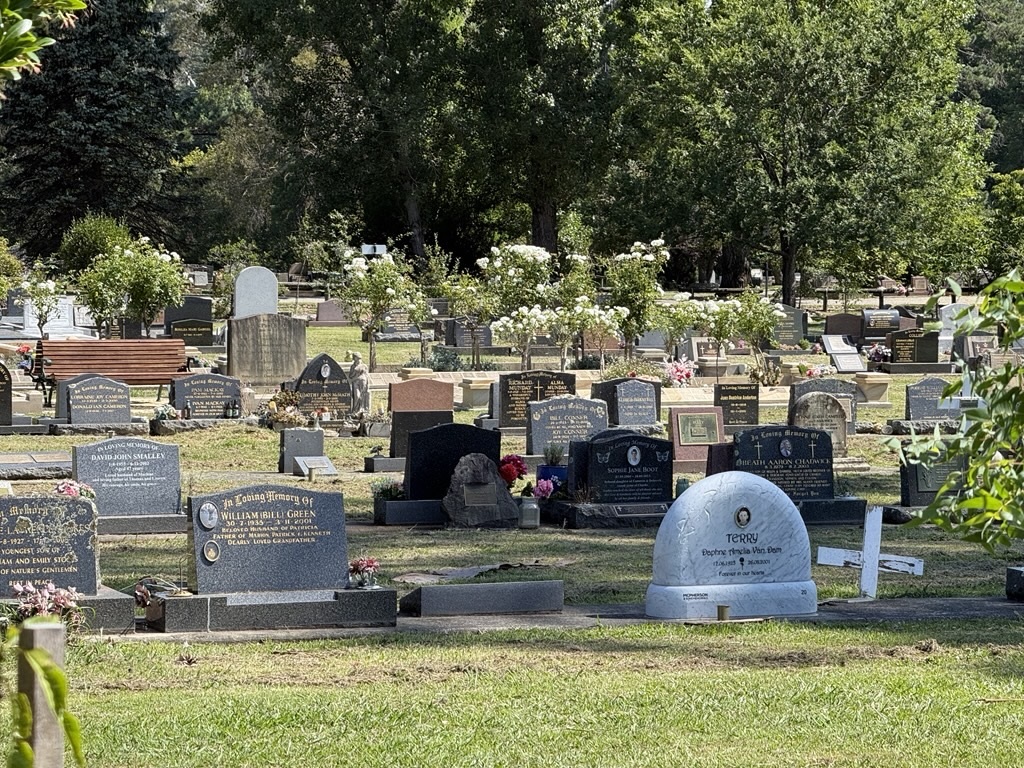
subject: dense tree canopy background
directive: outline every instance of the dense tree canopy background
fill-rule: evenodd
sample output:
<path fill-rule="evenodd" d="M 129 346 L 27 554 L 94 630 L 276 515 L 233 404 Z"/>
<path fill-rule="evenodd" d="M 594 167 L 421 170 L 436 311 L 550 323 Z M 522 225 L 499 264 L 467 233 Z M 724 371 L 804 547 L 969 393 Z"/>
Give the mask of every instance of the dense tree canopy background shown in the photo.
<path fill-rule="evenodd" d="M 39 53 L 43 71 L 9 86 L 0 119 L 0 235 L 20 245 L 26 261 L 52 254 L 68 226 L 87 212 L 106 214 L 181 251 L 192 262 L 216 261 L 226 245 L 243 241 L 274 267 L 302 259 L 308 243 L 333 237 L 340 225 L 352 240 L 401 244 L 421 266 L 441 248 L 467 268 L 498 242 L 530 242 L 556 252 L 614 253 L 634 241 L 663 237 L 673 253 L 669 278 L 681 286 L 707 279 L 713 269 L 728 284 L 742 284 L 750 267 L 767 267 L 783 278 L 784 298 L 791 299 L 795 273 L 831 273 L 850 285 L 866 284 L 879 273 L 984 276 L 1020 264 L 1024 234 L 1020 169 L 1024 168 L 1024 4 L 1018 0 L 713 0 L 554 0 L 542 3 L 500 0 L 262 0 L 92 0 L 77 26 L 54 34 L 59 43 Z"/>

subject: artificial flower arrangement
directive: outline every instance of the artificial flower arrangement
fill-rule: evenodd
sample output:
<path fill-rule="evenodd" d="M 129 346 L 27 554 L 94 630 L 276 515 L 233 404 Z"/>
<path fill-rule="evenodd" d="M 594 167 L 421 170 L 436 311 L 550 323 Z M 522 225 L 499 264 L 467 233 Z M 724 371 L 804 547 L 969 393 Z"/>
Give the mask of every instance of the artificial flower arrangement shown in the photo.
<path fill-rule="evenodd" d="M 96 499 L 96 494 L 93 488 L 86 483 L 82 483 L 72 480 L 62 480 L 55 486 L 54 490 L 57 494 L 70 497 L 77 498 Z"/>
<path fill-rule="evenodd" d="M 799 366 L 801 371 L 807 378 L 822 378 L 834 375 L 838 372 L 833 366 L 825 364 L 816 365 L 807 367 L 803 366 Z"/>
<path fill-rule="evenodd" d="M 52 581 L 38 587 L 28 581 L 11 583 L 11 588 L 17 604 L 13 609 L 13 621 L 18 624 L 29 618 L 36 616 L 56 616 L 65 622 L 69 631 L 76 631 L 84 626 L 85 616 L 78 603 L 80 596 L 74 586 L 66 589 L 56 587 Z"/>
<path fill-rule="evenodd" d="M 498 467 L 499 474 L 506 484 L 510 492 L 512 492 L 516 482 L 526 476 L 528 469 L 525 460 L 520 456 L 516 454 L 509 454 L 501 458 Z"/>
<path fill-rule="evenodd" d="M 379 560 L 372 557 L 365 556 L 352 560 L 349 564 L 349 586 L 367 588 L 375 586 L 375 578 L 380 566 Z"/>
<path fill-rule="evenodd" d="M 672 386 L 679 387 L 684 387 L 690 385 L 696 376 L 697 369 L 697 365 L 692 361 L 683 356 L 678 360 L 667 364 L 667 374 Z"/>

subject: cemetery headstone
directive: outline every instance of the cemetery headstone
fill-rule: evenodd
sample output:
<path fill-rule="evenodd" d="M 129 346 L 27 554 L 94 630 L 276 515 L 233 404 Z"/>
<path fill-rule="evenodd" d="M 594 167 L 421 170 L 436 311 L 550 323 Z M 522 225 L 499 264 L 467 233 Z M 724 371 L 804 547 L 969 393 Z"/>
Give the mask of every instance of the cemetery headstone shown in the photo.
<path fill-rule="evenodd" d="M 599 504 L 622 505 L 664 502 L 672 498 L 672 444 L 668 441 L 645 436 L 626 430 L 610 429 L 599 433 L 585 441 L 574 441 L 570 446 L 568 466 L 568 491 L 571 499 L 575 494 L 582 494 Z"/>
<path fill-rule="evenodd" d="M 966 362 L 969 367 L 975 367 L 983 354 L 987 351 L 998 349 L 998 339 L 996 335 L 980 334 L 973 334 L 969 336 L 957 335 L 953 337 L 952 348 L 952 353 L 955 360 Z"/>
<path fill-rule="evenodd" d="M 834 491 L 833 458 L 831 440 L 828 433 L 819 430 L 794 427 L 763 426 L 734 434 L 733 469 L 758 475 L 780 487 L 799 508 L 801 516 L 806 524 L 847 525 L 862 524 L 866 507 L 866 500 L 850 497 L 836 498 Z"/>
<path fill-rule="evenodd" d="M 883 339 L 890 333 L 900 331 L 900 316 L 898 311 L 892 309 L 862 310 L 863 329 L 861 338 L 868 339 Z"/>
<path fill-rule="evenodd" d="M 96 504 L 101 518 L 165 515 L 181 515 L 179 446 L 137 438 L 116 437 L 86 445 L 72 447 L 72 475 L 75 480 L 89 484 L 96 493 Z"/>
<path fill-rule="evenodd" d="M 500 374 L 499 379 L 500 407 L 499 414 L 499 427 L 514 427 L 525 428 L 527 423 L 527 403 L 531 401 L 541 401 L 558 395 L 575 394 L 576 385 L 575 374 L 568 372 L 558 372 L 539 370 L 532 370 L 518 373 Z"/>
<path fill-rule="evenodd" d="M 264 314 L 228 320 L 228 339 L 227 350 L 229 374 L 254 386 L 277 386 L 283 381 L 297 377 L 306 366 L 306 329 L 304 320 L 273 314 Z"/>
<path fill-rule="evenodd" d="M 336 468 L 328 457 L 322 456 L 308 456 L 310 457 L 298 456 L 294 457 L 295 473 L 304 477 L 309 477 L 311 470 L 318 476 L 336 476 L 339 474 Z"/>
<path fill-rule="evenodd" d="M 102 374 L 92 373 L 84 373 L 67 379 L 60 380 L 56 383 L 54 400 L 55 414 L 55 418 L 60 419 L 67 419 L 67 396 L 68 386 L 83 381 L 94 378 L 102 378 Z"/>
<path fill-rule="evenodd" d="M 279 448 L 278 473 L 293 474 L 301 474 L 296 468 L 294 459 L 298 456 L 318 456 L 324 454 L 324 431 L 319 429 L 293 428 L 285 428 L 279 434 Z"/>
<path fill-rule="evenodd" d="M 190 576 L 190 588 L 198 594 L 331 589 L 344 589 L 348 580 L 348 562 L 343 495 L 286 486 L 259 485 L 213 494 L 189 497 L 190 548 L 194 554 L 195 570 Z"/>
<path fill-rule="evenodd" d="M 862 337 L 862 332 L 863 316 L 850 313 L 837 313 L 832 315 L 827 316 L 825 320 L 825 334 L 833 336 L 850 336 L 855 343 L 859 343 Z"/>
<path fill-rule="evenodd" d="M 316 323 L 320 325 L 329 326 L 341 326 L 347 321 L 347 317 L 338 302 L 331 299 L 317 303 Z"/>
<path fill-rule="evenodd" d="M 12 377 L 9 369 L 0 362 L 0 426 L 10 426 L 13 422 L 13 386 Z"/>
<path fill-rule="evenodd" d="M 891 351 L 891 363 L 896 365 L 904 364 L 939 363 L 939 332 L 929 331 L 919 328 L 912 328 L 891 333 L 887 336 L 888 341 L 887 345 Z"/>
<path fill-rule="evenodd" d="M 823 347 L 830 356 L 830 362 L 836 368 L 838 373 L 862 372 L 867 370 L 866 363 L 859 353 L 856 347 L 846 341 L 846 337 L 838 336 L 823 335 L 821 338 Z"/>
<path fill-rule="evenodd" d="M 213 298 L 206 296 L 189 295 L 184 297 L 182 305 L 173 307 L 166 307 L 164 311 L 164 336 L 173 336 L 173 326 L 176 322 L 193 320 L 212 323 L 213 319 Z"/>
<path fill-rule="evenodd" d="M 621 421 L 621 416 L 618 412 L 618 401 L 619 385 L 640 381 L 653 386 L 655 420 L 644 423 L 649 424 L 655 423 L 660 420 L 661 408 L 661 393 L 662 385 L 660 381 L 630 377 L 621 377 L 602 381 L 596 381 L 591 384 L 590 398 L 605 401 L 608 405 L 608 414 L 609 424 L 641 424 L 634 420 Z M 650 414 L 649 391 L 645 389 L 643 391 L 641 407 Z M 627 419 L 630 405 L 626 403 Z M 640 394 L 641 390 L 633 389 L 633 393 Z M 629 393 L 630 389 L 624 390 Z"/>
<path fill-rule="evenodd" d="M 721 443 L 725 440 L 725 434 L 722 407 L 684 406 L 669 408 L 669 434 L 673 452 L 673 468 L 674 472 L 693 473 L 705 472 L 710 446 Z"/>
<path fill-rule="evenodd" d="M 926 467 L 920 464 L 905 464 L 901 462 L 900 468 L 901 478 L 901 505 L 914 507 L 930 505 L 951 473 L 965 471 L 967 466 L 966 457 L 960 457 L 953 460 L 934 464 L 930 467 Z"/>
<path fill-rule="evenodd" d="M 48 319 L 43 329 L 43 333 L 56 334 L 65 334 L 71 332 L 75 329 L 74 318 L 74 303 L 72 298 L 68 296 L 62 296 L 58 298 L 58 303 L 55 311 Z M 38 316 L 33 302 L 27 298 L 23 299 L 22 315 L 24 319 L 24 329 L 28 332 L 38 332 Z"/>
<path fill-rule="evenodd" d="M 581 398 L 570 396 L 558 396 L 547 400 L 530 402 L 527 406 L 528 417 L 526 438 L 527 442 L 526 451 L 528 455 L 537 455 L 542 453 L 548 444 L 558 444 L 567 452 L 570 442 L 578 440 L 585 440 L 591 436 L 608 428 L 608 406 L 603 400 Z"/>
<path fill-rule="evenodd" d="M 214 333 L 213 322 L 209 320 L 189 319 L 172 321 L 170 334 L 171 338 L 181 338 L 187 346 L 206 347 L 214 345 Z"/>
<path fill-rule="evenodd" d="M 384 325 L 374 333 L 376 342 L 399 342 L 418 341 L 421 333 L 419 327 L 409 319 L 408 312 L 395 309 L 388 312 Z"/>
<path fill-rule="evenodd" d="M 648 616 L 667 619 L 716 619 L 719 606 L 728 605 L 730 618 L 811 614 L 817 610 L 817 589 L 811 578 L 811 555 L 808 534 L 796 507 L 783 491 L 762 478 L 742 472 L 725 472 L 696 482 L 674 502 L 659 529 L 654 548 L 652 581 L 646 593 L 645 611 Z"/>
<path fill-rule="evenodd" d="M 262 266 L 250 266 L 240 271 L 235 280 L 232 318 L 236 320 L 261 315 L 276 315 L 278 311 L 278 280 L 274 273 Z"/>
<path fill-rule="evenodd" d="M 650 425 L 658 423 L 660 419 L 657 403 L 655 384 L 647 381 L 635 378 L 615 385 L 614 402 L 614 419 L 612 423 L 619 426 Z"/>
<path fill-rule="evenodd" d="M 847 433 L 846 412 L 839 399 L 825 392 L 811 392 L 799 397 L 792 410 L 790 426 L 822 430 L 828 433 L 832 441 L 833 457 L 847 457 Z"/>
<path fill-rule="evenodd" d="M 454 383 L 432 379 L 409 379 L 411 380 L 390 383 L 388 389 L 388 408 L 389 412 L 428 411 L 452 411 L 454 404 Z"/>
<path fill-rule="evenodd" d="M 298 393 L 298 410 L 306 415 L 320 409 L 331 414 L 332 419 L 339 420 L 350 413 L 352 406 L 352 386 L 344 368 L 328 354 L 322 352 L 307 364 L 293 384 L 292 389 Z"/>
<path fill-rule="evenodd" d="M 909 421 L 921 421 L 954 419 L 959 417 L 958 402 L 947 398 L 943 398 L 943 392 L 948 385 L 947 381 L 937 377 L 927 377 L 918 382 L 907 386 L 905 394 L 905 418 Z"/>
<path fill-rule="evenodd" d="M 405 497 L 410 500 L 443 499 L 447 493 L 454 470 L 463 456 L 473 453 L 482 453 L 496 464 L 500 461 L 501 437 L 499 432 L 462 424 L 446 424 L 409 433 L 404 482 Z"/>
<path fill-rule="evenodd" d="M 448 516 L 450 524 L 456 527 L 474 527 L 507 528 L 519 526 L 519 508 L 499 474 L 495 462 L 481 454 L 469 454 L 460 459 L 453 473 L 450 485 L 441 505 Z"/>
<path fill-rule="evenodd" d="M 83 594 L 96 596 L 99 584 L 99 571 L 97 541 L 97 514 L 95 505 L 89 500 L 64 496 L 34 496 L 30 497 L 0 496 L 0 591 L 9 596 L 12 582 L 27 582 L 43 584 L 51 580 L 61 588 L 73 587 Z"/>
<path fill-rule="evenodd" d="M 235 405 L 239 405 L 240 413 L 241 391 L 241 384 L 238 378 L 209 373 L 211 374 L 193 374 L 176 379 L 171 386 L 171 403 L 179 411 L 189 410 L 191 419 L 215 419 L 228 418 Z"/>
<path fill-rule="evenodd" d="M 468 326 L 464 318 L 448 318 L 444 323 L 445 345 L 461 348 L 471 348 L 474 333 L 481 347 L 488 347 L 493 345 L 493 336 L 490 326 L 486 324 L 479 325 L 474 330 Z"/>
<path fill-rule="evenodd" d="M 67 409 L 69 424 L 126 424 L 131 422 L 130 391 L 128 385 L 98 375 L 67 386 Z"/>
<path fill-rule="evenodd" d="M 746 425 L 755 425 L 759 423 L 759 399 L 760 387 L 757 383 L 741 384 L 727 384 L 719 383 L 715 385 L 714 405 L 722 409 L 723 424 L 727 426 Z"/>
<path fill-rule="evenodd" d="M 839 399 L 847 413 L 847 434 L 854 434 L 856 430 L 858 394 L 857 385 L 853 382 L 835 377 L 811 378 L 794 383 L 790 388 L 790 398 L 787 413 L 787 421 L 791 423 L 793 409 L 798 399 L 804 395 L 813 392 L 823 392 L 833 395 Z"/>
<path fill-rule="evenodd" d="M 797 347 L 807 336 L 807 315 L 806 311 L 787 305 L 779 305 L 784 316 L 777 319 L 774 334 L 775 343 L 781 347 Z"/>
<path fill-rule="evenodd" d="M 408 445 L 410 433 L 445 424 L 452 424 L 454 419 L 454 411 L 424 410 L 422 411 L 394 411 L 391 416 L 392 420 L 390 438 L 390 457 L 395 458 L 404 458 L 408 453 Z"/>

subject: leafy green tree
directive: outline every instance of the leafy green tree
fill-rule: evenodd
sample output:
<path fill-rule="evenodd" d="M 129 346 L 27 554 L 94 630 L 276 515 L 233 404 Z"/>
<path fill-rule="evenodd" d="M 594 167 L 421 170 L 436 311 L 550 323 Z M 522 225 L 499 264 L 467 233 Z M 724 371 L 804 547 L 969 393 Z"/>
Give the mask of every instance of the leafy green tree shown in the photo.
<path fill-rule="evenodd" d="M 1024 170 L 1017 170 L 1006 174 L 994 174 L 989 195 L 991 244 L 991 250 L 986 266 L 993 276 L 1005 274 L 1012 269 L 1024 269 Z"/>
<path fill-rule="evenodd" d="M 74 24 L 74 13 L 86 7 L 84 0 L 6 0 L 0 7 L 0 90 L 6 82 L 20 79 L 20 70 L 39 71 L 41 66 L 38 51 L 54 42 L 52 38 L 43 35 L 42 30 L 49 21 L 57 21 L 67 25 Z"/>
<path fill-rule="evenodd" d="M 619 160 L 618 175 L 655 202 L 655 210 L 671 212 L 705 243 L 741 243 L 755 260 L 768 259 L 782 271 L 782 301 L 791 304 L 799 266 L 853 258 L 913 255 L 922 271 L 940 276 L 969 266 L 984 246 L 979 189 L 985 170 L 982 156 L 987 136 L 977 130 L 978 108 L 952 99 L 960 71 L 957 54 L 972 5 L 965 0 L 909 4 L 896 0 L 824 5 L 806 0 L 717 0 L 705 9 L 703 2 L 659 3 L 642 15 L 642 32 L 618 56 L 620 77 L 634 92 L 618 119 L 625 130 L 638 125 L 640 143 L 633 156 Z M 648 168 L 655 181 L 644 184 Z"/>
<path fill-rule="evenodd" d="M 162 183 L 174 150 L 176 96 L 173 79 L 178 60 L 160 26 L 160 18 L 149 10 L 146 0 L 104 0 L 93 5 L 77 24 L 59 35 L 60 43 L 43 52 L 44 71 L 9 91 L 9 99 L 0 113 L 0 145 L 3 149 L 4 171 L 0 179 L 0 208 L 4 209 L 3 233 L 22 244 L 30 258 L 46 258 L 57 249 L 62 233 L 88 212 L 103 213 L 122 220 L 132 231 L 164 232 L 168 211 L 161 206 Z"/>
<path fill-rule="evenodd" d="M 37 324 L 41 337 L 45 336 L 44 327 L 56 313 L 59 306 L 59 300 L 64 291 L 62 282 L 49 278 L 46 266 L 41 262 L 36 262 L 32 269 L 20 285 L 22 300 L 31 300 L 37 320 Z"/>
<path fill-rule="evenodd" d="M 110 216 L 89 214 L 75 221 L 63 235 L 60 246 L 56 254 L 57 264 L 64 274 L 68 275 L 77 273 L 89 267 L 97 257 L 104 253 L 110 253 L 115 246 L 128 247 L 132 241 L 131 233 L 125 226 Z"/>
<path fill-rule="evenodd" d="M 621 253 L 608 260 L 605 266 L 605 280 L 609 288 L 609 304 L 618 309 L 625 309 L 620 314 L 622 321 L 621 328 L 625 341 L 625 354 L 627 359 L 632 359 L 637 337 L 654 326 L 656 322 L 656 303 L 662 293 L 658 277 L 669 258 L 669 253 L 661 239 L 649 243 L 635 242 L 628 252 Z"/>

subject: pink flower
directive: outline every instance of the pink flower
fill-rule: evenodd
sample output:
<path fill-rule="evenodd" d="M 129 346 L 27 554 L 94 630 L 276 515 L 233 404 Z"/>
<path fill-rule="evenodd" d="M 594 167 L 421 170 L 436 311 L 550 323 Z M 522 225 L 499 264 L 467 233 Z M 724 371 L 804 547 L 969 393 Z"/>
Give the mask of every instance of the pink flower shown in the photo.
<path fill-rule="evenodd" d="M 533 492 L 534 497 L 540 499 L 545 499 L 551 496 L 555 489 L 555 485 L 553 481 L 549 479 L 539 479 L 535 485 Z"/>

